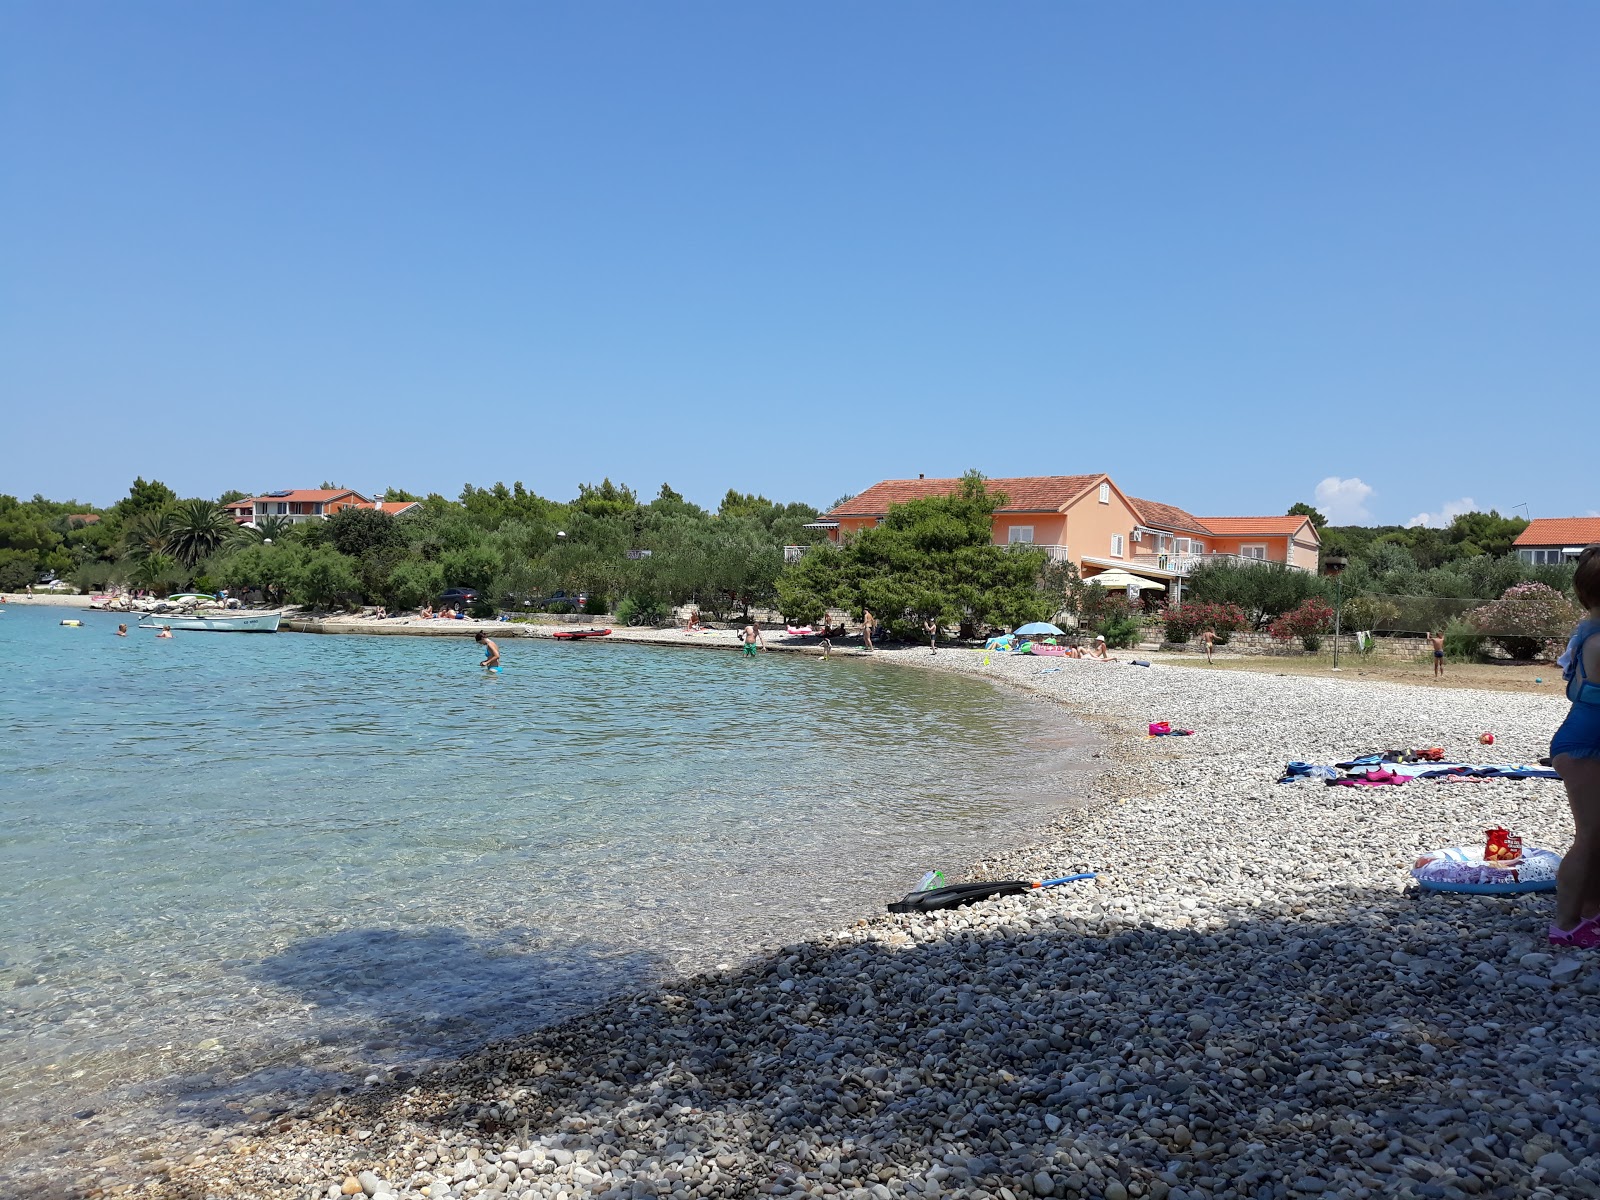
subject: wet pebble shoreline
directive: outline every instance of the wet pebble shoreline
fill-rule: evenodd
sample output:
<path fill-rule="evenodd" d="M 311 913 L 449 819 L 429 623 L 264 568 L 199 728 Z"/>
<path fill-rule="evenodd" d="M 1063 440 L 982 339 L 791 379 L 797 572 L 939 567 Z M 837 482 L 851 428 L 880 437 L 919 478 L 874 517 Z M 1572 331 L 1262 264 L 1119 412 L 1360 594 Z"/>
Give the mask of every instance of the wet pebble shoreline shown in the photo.
<path fill-rule="evenodd" d="M 1274 782 L 1288 758 L 1322 761 L 1390 746 L 1439 744 L 1469 761 L 1530 760 L 1540 755 L 1565 706 L 1548 697 L 1193 669 L 1068 662 L 1048 675 L 1042 661 L 948 652 L 915 665 L 981 673 L 1050 698 L 1111 734 L 1094 805 L 1044 832 L 1033 846 L 978 865 L 982 877 L 1044 877 L 1095 869 L 1099 880 L 931 915 L 885 916 L 752 962 L 628 998 L 408 1084 L 386 1084 L 269 1119 L 256 1131 L 219 1130 L 205 1147 L 118 1147 L 144 1159 L 141 1179 L 106 1170 L 107 1189 L 163 1196 L 620 1197 L 1018 1197 L 1600 1196 L 1600 956 L 1552 954 L 1542 938 L 1551 900 L 1408 895 L 1405 868 L 1422 849 L 1477 840 L 1490 824 L 1509 824 L 1530 842 L 1563 848 L 1570 829 L 1559 783 L 1500 781 L 1356 790 Z M 1200 731 L 1193 739 L 1143 739 L 1143 725 L 1159 718 Z"/>

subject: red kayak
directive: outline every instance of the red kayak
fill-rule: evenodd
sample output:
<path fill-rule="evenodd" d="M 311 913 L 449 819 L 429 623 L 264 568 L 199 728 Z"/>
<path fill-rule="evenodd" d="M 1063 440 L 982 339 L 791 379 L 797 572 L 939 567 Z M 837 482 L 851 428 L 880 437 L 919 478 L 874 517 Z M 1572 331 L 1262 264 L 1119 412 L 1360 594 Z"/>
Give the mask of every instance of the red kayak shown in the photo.
<path fill-rule="evenodd" d="M 565 640 L 575 640 L 609 635 L 612 631 L 608 628 L 591 629 L 582 629 L 558 631 L 551 634 L 553 638 Z"/>

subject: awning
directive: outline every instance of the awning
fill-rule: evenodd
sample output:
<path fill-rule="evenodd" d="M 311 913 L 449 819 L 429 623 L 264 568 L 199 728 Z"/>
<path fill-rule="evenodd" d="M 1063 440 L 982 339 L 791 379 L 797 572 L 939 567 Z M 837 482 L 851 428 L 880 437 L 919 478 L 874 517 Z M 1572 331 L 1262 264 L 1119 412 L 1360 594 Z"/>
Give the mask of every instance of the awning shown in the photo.
<path fill-rule="evenodd" d="M 810 529 L 831 530 L 839 527 L 839 522 L 836 520 L 830 520 L 821 519 L 808 523 L 801 528 Z"/>
<path fill-rule="evenodd" d="M 1110 570 L 1086 579 L 1085 583 L 1091 583 L 1110 588 L 1125 589 L 1131 586 L 1141 590 L 1164 590 L 1166 585 L 1149 579 L 1134 575 L 1122 570 Z"/>

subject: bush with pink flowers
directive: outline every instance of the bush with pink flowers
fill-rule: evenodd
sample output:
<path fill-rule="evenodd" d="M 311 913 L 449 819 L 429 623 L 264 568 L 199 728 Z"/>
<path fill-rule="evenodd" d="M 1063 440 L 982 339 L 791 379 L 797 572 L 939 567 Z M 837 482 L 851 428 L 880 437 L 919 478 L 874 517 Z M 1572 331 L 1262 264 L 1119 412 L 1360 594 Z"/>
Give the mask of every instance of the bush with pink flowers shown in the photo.
<path fill-rule="evenodd" d="M 1267 632 L 1276 640 L 1285 642 L 1298 638 L 1306 651 L 1314 652 L 1320 648 L 1322 634 L 1328 631 L 1333 621 L 1334 609 L 1319 597 L 1310 597 L 1297 608 L 1281 615 L 1270 624 Z"/>
<path fill-rule="evenodd" d="M 1534 659 L 1548 654 L 1552 644 L 1561 642 L 1583 615 L 1575 602 L 1560 591 L 1541 583 L 1522 583 L 1507 588 L 1499 598 L 1463 614 L 1465 622 L 1498 643 L 1508 656 L 1517 659 Z"/>

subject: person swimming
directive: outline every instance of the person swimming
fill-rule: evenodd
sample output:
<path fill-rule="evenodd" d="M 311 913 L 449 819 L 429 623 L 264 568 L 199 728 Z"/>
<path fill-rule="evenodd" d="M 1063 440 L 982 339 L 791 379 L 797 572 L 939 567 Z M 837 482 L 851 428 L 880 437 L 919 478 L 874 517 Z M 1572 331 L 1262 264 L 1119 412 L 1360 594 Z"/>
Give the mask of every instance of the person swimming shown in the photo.
<path fill-rule="evenodd" d="M 116 636 L 125 637 L 128 635 L 128 628 L 126 624 L 119 624 L 116 632 Z"/>
<path fill-rule="evenodd" d="M 173 635 L 170 625 L 163 625 L 156 635 L 158 639 L 171 639 Z"/>
<path fill-rule="evenodd" d="M 475 636 L 475 641 L 485 647 L 485 656 L 481 665 L 488 671 L 500 673 L 500 656 L 497 644 L 483 631 L 479 631 Z"/>

